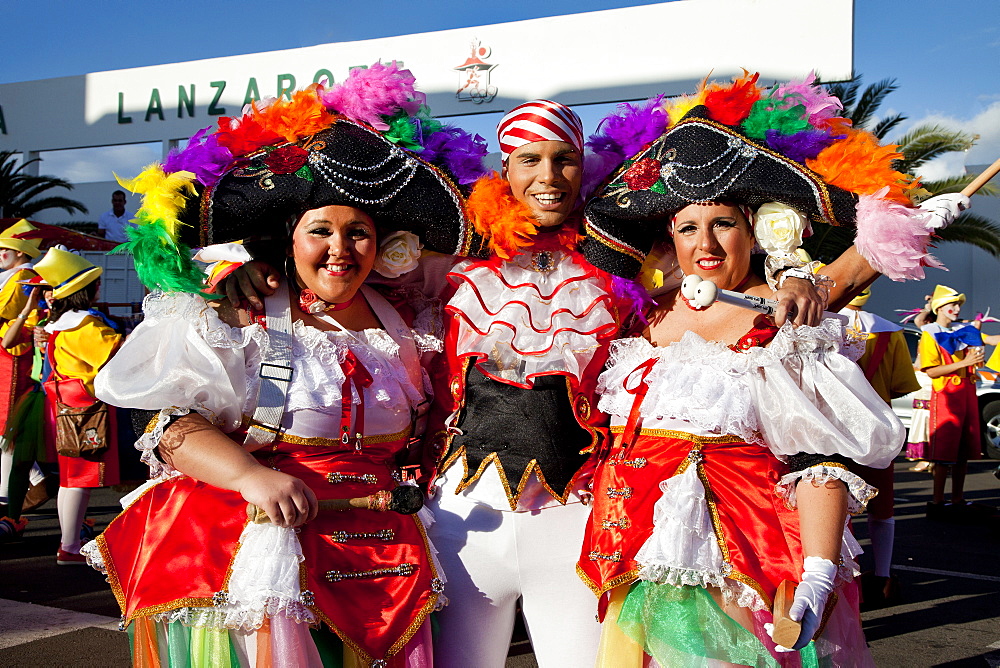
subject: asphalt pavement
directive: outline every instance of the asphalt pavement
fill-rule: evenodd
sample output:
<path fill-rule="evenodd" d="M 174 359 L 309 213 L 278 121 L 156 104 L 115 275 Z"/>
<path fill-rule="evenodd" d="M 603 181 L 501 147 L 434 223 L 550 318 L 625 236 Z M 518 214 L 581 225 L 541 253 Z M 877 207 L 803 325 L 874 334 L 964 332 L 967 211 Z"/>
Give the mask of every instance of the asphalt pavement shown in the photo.
<path fill-rule="evenodd" d="M 901 583 L 901 601 L 891 606 L 863 612 L 864 629 L 877 664 L 886 668 L 971 667 L 1000 667 L 1000 525 L 972 526 L 926 520 L 925 505 L 930 498 L 931 475 L 907 471 L 911 463 L 900 459 L 896 464 L 896 530 L 895 571 Z M 55 557 L 59 535 L 54 500 L 29 516 L 30 524 L 22 540 L 0 545 L 0 666 L 38 668 L 58 666 L 123 667 L 130 665 L 127 635 L 117 630 L 120 611 L 102 575 L 84 566 L 56 566 Z M 966 487 L 968 499 L 1000 508 L 1000 482 L 992 475 L 998 462 L 986 460 L 971 463 Z M 100 530 L 117 514 L 119 493 L 106 489 L 93 493 L 90 514 Z M 512 642 L 507 668 L 529 668 L 536 665 L 524 629 L 519 626 Z M 854 521 L 855 532 L 866 546 L 866 523 L 863 516 Z"/>

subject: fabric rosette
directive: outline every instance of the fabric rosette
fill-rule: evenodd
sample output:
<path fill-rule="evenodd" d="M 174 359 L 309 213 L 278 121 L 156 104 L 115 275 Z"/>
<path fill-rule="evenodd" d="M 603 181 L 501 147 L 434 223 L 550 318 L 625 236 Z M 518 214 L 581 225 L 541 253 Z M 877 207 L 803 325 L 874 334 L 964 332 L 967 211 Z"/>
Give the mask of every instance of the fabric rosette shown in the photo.
<path fill-rule="evenodd" d="M 374 270 L 386 278 L 396 278 L 415 269 L 418 265 L 423 246 L 416 235 L 407 231 L 398 231 L 387 236 L 380 246 L 380 252 L 375 261 Z"/>

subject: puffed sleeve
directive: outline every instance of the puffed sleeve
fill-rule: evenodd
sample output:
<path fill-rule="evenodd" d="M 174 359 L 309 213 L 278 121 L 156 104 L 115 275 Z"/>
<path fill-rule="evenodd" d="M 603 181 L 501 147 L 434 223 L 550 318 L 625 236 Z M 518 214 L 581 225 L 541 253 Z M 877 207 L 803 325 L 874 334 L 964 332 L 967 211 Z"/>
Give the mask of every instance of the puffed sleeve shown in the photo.
<path fill-rule="evenodd" d="M 231 432 L 240 425 L 248 391 L 247 362 L 258 358 L 261 345 L 266 345 L 266 335 L 259 324 L 237 329 L 226 325 L 201 296 L 185 293 L 154 293 L 147 296 L 143 305 L 144 319 L 126 340 L 117 353 L 99 372 L 95 381 L 95 396 L 111 405 L 159 412 L 135 446 L 143 452 L 143 460 L 152 467 L 154 476 L 165 470 L 152 454 L 172 416 L 197 412 L 224 431 Z"/>
<path fill-rule="evenodd" d="M 851 493 L 850 511 L 858 513 L 876 492 L 848 470 L 843 461 L 850 460 L 869 467 L 886 468 L 904 444 L 905 431 L 899 420 L 866 380 L 855 360 L 863 350 L 863 342 L 848 341 L 841 322 L 826 319 L 818 328 L 783 326 L 769 347 L 762 352 L 762 363 L 757 373 L 751 375 L 750 384 L 761 432 L 772 452 L 786 461 L 808 461 L 807 465 L 783 477 L 778 489 L 791 506 L 795 506 L 795 485 L 804 478 L 819 485 L 832 478 L 843 480 Z"/>

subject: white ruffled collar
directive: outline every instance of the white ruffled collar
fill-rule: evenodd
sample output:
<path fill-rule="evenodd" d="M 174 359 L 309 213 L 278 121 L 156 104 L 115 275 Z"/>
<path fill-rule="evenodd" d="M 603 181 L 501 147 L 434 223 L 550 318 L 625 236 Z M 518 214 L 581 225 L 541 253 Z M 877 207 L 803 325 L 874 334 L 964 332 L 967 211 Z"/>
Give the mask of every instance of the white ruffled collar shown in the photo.
<path fill-rule="evenodd" d="M 91 315 L 88 311 L 73 310 L 65 313 L 57 320 L 44 326 L 44 330 L 50 334 L 55 332 L 71 330 L 79 326 L 87 317 Z"/>

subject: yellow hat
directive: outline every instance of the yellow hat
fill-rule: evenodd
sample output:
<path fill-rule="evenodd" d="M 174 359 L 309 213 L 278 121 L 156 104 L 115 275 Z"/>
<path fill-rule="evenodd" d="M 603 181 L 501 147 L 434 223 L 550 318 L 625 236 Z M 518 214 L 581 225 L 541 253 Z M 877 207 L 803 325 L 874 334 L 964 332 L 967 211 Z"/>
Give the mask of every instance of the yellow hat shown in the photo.
<path fill-rule="evenodd" d="M 40 238 L 30 238 L 32 233 L 37 231 L 37 228 L 25 219 L 23 219 L 0 233 L 0 248 L 7 248 L 24 253 L 30 257 L 35 258 L 41 254 L 39 247 L 41 240 Z"/>
<path fill-rule="evenodd" d="M 949 287 L 941 285 L 937 285 L 934 290 L 930 303 L 930 308 L 932 313 L 936 314 L 939 308 L 945 305 L 956 302 L 962 305 L 966 300 L 966 296 L 961 294 Z"/>
<path fill-rule="evenodd" d="M 62 299 L 85 287 L 99 278 L 103 270 L 82 257 L 70 252 L 55 248 L 50 248 L 44 257 L 35 264 L 34 269 L 40 275 L 47 285 L 52 286 L 54 299 Z"/>
<path fill-rule="evenodd" d="M 848 305 L 860 308 L 864 306 L 870 297 L 871 295 L 871 286 L 867 287 L 848 304 Z"/>

